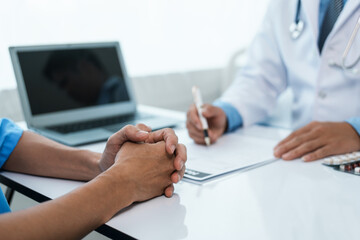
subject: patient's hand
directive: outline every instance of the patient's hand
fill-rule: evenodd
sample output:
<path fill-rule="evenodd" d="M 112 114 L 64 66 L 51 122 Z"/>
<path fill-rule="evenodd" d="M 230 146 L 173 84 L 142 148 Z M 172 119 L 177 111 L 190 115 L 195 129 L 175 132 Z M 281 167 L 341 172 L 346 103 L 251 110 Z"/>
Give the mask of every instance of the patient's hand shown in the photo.
<path fill-rule="evenodd" d="M 168 154 L 165 149 L 165 142 L 161 141 L 153 144 L 142 143 L 138 144 L 129 142 L 125 143 L 117 154 L 114 166 L 108 170 L 117 178 L 126 179 L 127 185 L 126 187 L 132 197 L 133 202 L 138 201 L 142 201 L 164 194 L 165 189 L 171 184 L 172 184 L 171 175 L 175 170 L 173 162 L 175 158 L 175 154 Z"/>
<path fill-rule="evenodd" d="M 185 170 L 185 163 L 187 159 L 186 149 L 184 145 L 178 143 L 178 139 L 175 133 L 172 129 L 167 128 L 158 130 L 158 131 L 151 132 L 151 128 L 143 124 L 139 124 L 135 126 L 130 125 L 126 126 L 110 137 L 107 142 L 106 147 L 99 162 L 99 167 L 103 172 L 114 164 L 116 154 L 118 153 L 122 146 L 126 142 L 137 142 L 156 143 L 161 141 L 165 141 L 164 148 L 168 154 L 174 154 L 175 158 L 173 164 L 176 170 L 172 173 L 171 178 L 172 182 L 165 190 L 165 195 L 168 197 L 172 196 L 174 189 L 172 183 L 175 183 L 179 182 L 183 177 Z"/>
<path fill-rule="evenodd" d="M 302 157 L 303 161 L 311 161 L 323 158 L 331 155 L 342 154 L 359 150 L 360 148 L 360 138 L 357 132 L 353 129 L 351 125 L 345 122 L 311 122 L 311 123 L 302 128 L 292 133 L 278 144 L 274 149 L 274 156 L 286 160 L 291 160 Z"/>
<path fill-rule="evenodd" d="M 99 166 L 102 172 L 103 171 L 104 171 L 114 164 L 115 158 L 117 154 L 121 148 L 124 143 L 128 141 L 135 142 L 142 142 L 146 140 L 149 136 L 149 133 L 146 131 L 144 131 L 137 127 L 131 125 L 127 125 L 111 136 L 110 137 L 107 142 L 106 145 L 105 149 L 99 162 Z"/>

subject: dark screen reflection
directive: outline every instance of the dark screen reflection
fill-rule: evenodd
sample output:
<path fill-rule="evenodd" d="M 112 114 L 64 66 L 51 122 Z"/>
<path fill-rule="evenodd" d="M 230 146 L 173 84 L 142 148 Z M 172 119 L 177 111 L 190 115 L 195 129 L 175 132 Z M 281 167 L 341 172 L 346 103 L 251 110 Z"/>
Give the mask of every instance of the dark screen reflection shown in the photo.
<path fill-rule="evenodd" d="M 26 52 L 19 53 L 19 59 L 27 91 L 32 112 L 35 114 L 47 113 L 65 110 L 75 109 L 81 107 L 93 106 L 124 101 L 129 101 L 129 96 L 125 84 L 117 54 L 115 47 L 108 47 L 107 48 L 64 50 L 48 51 Z"/>

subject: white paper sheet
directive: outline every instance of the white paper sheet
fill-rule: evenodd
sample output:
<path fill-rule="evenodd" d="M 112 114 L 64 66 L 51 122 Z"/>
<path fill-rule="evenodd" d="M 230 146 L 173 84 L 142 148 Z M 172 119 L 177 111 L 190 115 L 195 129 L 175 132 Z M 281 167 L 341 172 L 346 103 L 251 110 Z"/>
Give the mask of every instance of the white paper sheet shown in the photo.
<path fill-rule="evenodd" d="M 186 169 L 185 177 L 193 180 L 202 181 L 227 173 L 253 166 L 256 164 L 262 163 L 265 161 L 274 161 L 273 150 L 274 146 L 278 143 L 278 140 L 267 138 L 257 137 L 250 135 L 246 135 L 241 130 L 234 133 L 224 135 L 214 144 L 208 147 L 207 146 L 195 144 L 191 138 L 189 137 L 186 128 L 175 132 L 179 137 L 179 141 L 187 146 L 187 153 L 188 159 L 186 165 L 187 171 Z"/>

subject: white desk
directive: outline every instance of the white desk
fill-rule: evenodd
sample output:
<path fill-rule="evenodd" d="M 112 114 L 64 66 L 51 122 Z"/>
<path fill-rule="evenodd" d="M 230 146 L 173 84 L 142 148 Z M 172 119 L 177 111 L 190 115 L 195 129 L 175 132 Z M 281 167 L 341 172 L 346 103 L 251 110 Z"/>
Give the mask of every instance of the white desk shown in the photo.
<path fill-rule="evenodd" d="M 360 213 L 360 177 L 339 172 L 323 165 L 319 162 L 305 163 L 297 160 L 289 162 L 280 161 L 255 169 L 245 172 L 238 172 L 204 185 L 197 185 L 183 181 L 175 186 L 175 195 L 171 198 L 159 197 L 139 204 L 135 204 L 122 211 L 97 231 L 107 236 L 115 238 L 123 237 L 127 235 L 140 239 L 274 239 L 278 240 L 299 239 L 359 239 Z M 7 172 L 0 172 L 0 181 L 12 187 L 16 190 L 38 201 L 56 198 L 83 184 L 81 182 L 38 177 Z M 91 149 L 99 150 L 100 144 L 87 146 Z M 276 128 L 268 131 L 277 131 Z"/>

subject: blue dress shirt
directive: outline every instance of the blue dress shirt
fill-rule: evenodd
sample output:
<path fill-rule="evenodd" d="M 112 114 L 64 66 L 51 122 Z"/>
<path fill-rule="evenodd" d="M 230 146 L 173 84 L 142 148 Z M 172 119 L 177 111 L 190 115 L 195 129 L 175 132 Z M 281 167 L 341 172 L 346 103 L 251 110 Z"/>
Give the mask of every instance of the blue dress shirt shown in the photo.
<path fill-rule="evenodd" d="M 243 120 L 241 116 L 238 112 L 235 107 L 230 104 L 229 103 L 218 100 L 217 99 L 214 103 L 215 106 L 222 108 L 225 113 L 227 117 L 227 127 L 226 132 L 230 132 L 233 131 L 242 126 L 243 122 Z M 324 19 L 326 10 L 330 2 L 330 0 L 322 0 L 320 1 L 319 10 L 319 28 L 321 27 L 323 20 Z M 348 119 L 345 121 L 347 122 L 352 125 L 352 126 L 357 132 L 360 136 L 360 116 Z M 347 0 L 344 0 L 344 5 L 346 4 Z"/>
<path fill-rule="evenodd" d="M 219 107 L 225 112 L 227 119 L 227 127 L 226 132 L 231 132 L 242 126 L 243 122 L 243 120 L 241 116 L 234 106 L 232 104 L 218 100 L 217 100 L 212 104 L 215 106 Z"/>
<path fill-rule="evenodd" d="M 11 121 L 8 119 L 0 119 L 0 168 L 2 167 L 16 146 L 21 136 L 22 136 L 23 130 L 16 125 Z M 8 204 L 3 193 L 1 191 L 0 196 L 0 214 L 3 213 L 10 212 L 10 209 Z"/>

